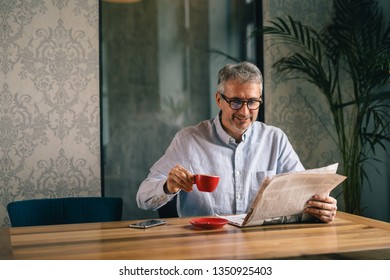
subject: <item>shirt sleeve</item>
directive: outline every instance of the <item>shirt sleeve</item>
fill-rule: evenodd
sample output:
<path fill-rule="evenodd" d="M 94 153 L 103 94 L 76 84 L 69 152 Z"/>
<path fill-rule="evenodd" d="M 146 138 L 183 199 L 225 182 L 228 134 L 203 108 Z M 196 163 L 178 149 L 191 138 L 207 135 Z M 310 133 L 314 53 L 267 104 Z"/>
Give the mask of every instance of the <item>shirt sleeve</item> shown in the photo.
<path fill-rule="evenodd" d="M 277 167 L 277 173 L 297 172 L 305 170 L 305 169 L 300 160 L 299 157 L 293 148 L 291 144 L 288 139 L 287 135 L 283 132 L 282 131 L 282 136 L 280 139 L 279 147 L 280 153 L 278 158 Z"/>
<path fill-rule="evenodd" d="M 154 171 L 151 171 L 148 176 L 141 184 L 136 197 L 138 207 L 145 210 L 152 210 L 154 211 L 164 205 L 172 199 L 176 194 L 165 194 L 163 187 L 166 181 L 166 176 L 162 176 Z M 160 179 L 159 177 L 164 177 Z"/>

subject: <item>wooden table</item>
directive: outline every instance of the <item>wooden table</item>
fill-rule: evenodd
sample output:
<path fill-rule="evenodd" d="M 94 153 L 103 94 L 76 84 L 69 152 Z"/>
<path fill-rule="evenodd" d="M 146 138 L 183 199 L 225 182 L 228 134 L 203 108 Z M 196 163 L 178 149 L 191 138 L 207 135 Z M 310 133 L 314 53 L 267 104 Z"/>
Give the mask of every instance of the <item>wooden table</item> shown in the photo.
<path fill-rule="evenodd" d="M 189 223 L 191 218 L 178 218 L 166 219 L 168 224 L 148 229 L 133 229 L 128 227 L 129 221 L 82 224 L 12 228 L 4 228 L 0 230 L 0 259 L 70 259 L 74 260 L 85 259 L 192 259 L 390 259 L 390 224 L 366 218 L 339 212 L 334 222 L 329 224 L 318 223 L 258 226 L 243 229 L 230 225 L 226 225 L 222 228 L 210 230 L 197 229 Z"/>

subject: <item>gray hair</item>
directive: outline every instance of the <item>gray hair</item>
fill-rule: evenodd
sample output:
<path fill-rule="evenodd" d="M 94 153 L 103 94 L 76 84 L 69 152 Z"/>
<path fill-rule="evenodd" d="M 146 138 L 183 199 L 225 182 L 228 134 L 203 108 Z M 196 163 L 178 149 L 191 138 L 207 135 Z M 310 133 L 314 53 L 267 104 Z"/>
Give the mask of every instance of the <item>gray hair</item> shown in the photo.
<path fill-rule="evenodd" d="M 231 81 L 237 81 L 241 83 L 253 83 L 262 84 L 263 78 L 261 72 L 257 66 L 251 63 L 245 61 L 235 64 L 228 64 L 221 69 L 218 74 L 218 84 L 217 88 L 218 92 L 223 93 L 225 83 Z"/>

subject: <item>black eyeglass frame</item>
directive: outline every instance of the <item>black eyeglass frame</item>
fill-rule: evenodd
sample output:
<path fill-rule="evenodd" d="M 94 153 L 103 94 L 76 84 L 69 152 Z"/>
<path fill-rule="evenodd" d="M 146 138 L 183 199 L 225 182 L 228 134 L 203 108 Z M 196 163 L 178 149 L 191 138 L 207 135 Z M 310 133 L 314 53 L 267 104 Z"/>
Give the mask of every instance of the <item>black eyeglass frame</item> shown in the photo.
<path fill-rule="evenodd" d="M 231 109 L 236 110 L 240 110 L 244 105 L 246 103 L 248 109 L 251 110 L 256 110 L 260 107 L 262 102 L 261 98 L 259 99 L 248 99 L 246 100 L 238 98 L 230 98 L 226 97 L 223 93 L 219 92 L 219 93 L 224 100 L 228 103 Z M 259 104 L 258 105 L 256 108 L 251 108 L 249 107 L 250 102 L 254 102 Z M 237 101 L 238 102 L 242 104 L 239 107 L 235 108 L 233 107 L 232 103 L 236 102 L 236 105 L 238 105 Z M 252 103 L 250 104 L 255 104 L 253 103 Z"/>

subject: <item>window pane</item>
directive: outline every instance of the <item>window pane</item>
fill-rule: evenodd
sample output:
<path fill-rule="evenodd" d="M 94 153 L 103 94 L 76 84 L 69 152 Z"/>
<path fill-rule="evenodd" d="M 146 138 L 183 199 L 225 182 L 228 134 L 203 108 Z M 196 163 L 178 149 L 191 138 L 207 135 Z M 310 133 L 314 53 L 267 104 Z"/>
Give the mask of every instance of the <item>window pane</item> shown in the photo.
<path fill-rule="evenodd" d="M 133 3 L 121 4 L 102 2 L 102 111 L 104 192 L 106 196 L 118 196 L 124 199 L 124 219 L 156 217 L 158 214 L 138 209 L 135 200 L 136 193 L 140 184 L 146 177 L 152 164 L 162 155 L 177 131 L 181 128 L 215 116 L 218 112 L 215 102 L 216 80 L 218 70 L 225 64 L 232 61 L 228 56 L 240 60 L 251 60 L 255 58 L 251 45 L 246 42 L 249 28 L 253 28 L 253 18 L 244 15 L 252 1 L 206 0 L 141 0 Z"/>

